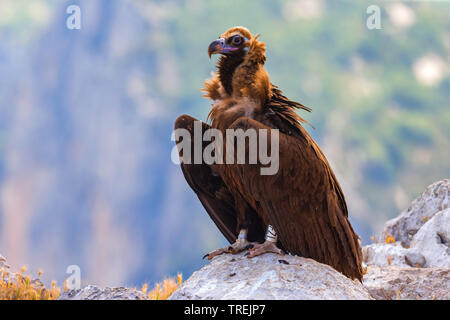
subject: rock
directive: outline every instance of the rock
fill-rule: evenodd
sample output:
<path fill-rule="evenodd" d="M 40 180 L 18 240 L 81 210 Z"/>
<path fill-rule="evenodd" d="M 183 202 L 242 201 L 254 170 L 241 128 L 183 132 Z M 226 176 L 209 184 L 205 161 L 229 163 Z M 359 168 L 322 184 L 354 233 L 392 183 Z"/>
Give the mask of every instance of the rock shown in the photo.
<path fill-rule="evenodd" d="M 384 300 L 429 300 L 433 299 L 446 300 L 450 299 L 450 268 L 416 268 L 392 266 L 386 267 L 369 266 L 363 280 L 364 285 L 375 299 Z"/>
<path fill-rule="evenodd" d="M 0 253 L 0 270 L 4 269 L 8 269 L 11 267 L 7 264 L 6 259 L 6 257 L 5 259 Z"/>
<path fill-rule="evenodd" d="M 405 261 L 409 266 L 418 268 L 423 267 L 425 267 L 426 263 L 425 257 L 420 253 L 415 252 L 411 250 L 408 250 L 405 255 Z"/>
<path fill-rule="evenodd" d="M 60 295 L 59 300 L 148 300 L 147 295 L 135 289 L 122 287 L 114 288 L 108 288 L 102 289 L 96 286 L 92 285 L 87 286 L 77 290 L 70 290 Z"/>
<path fill-rule="evenodd" d="M 412 202 L 410 206 L 397 217 L 387 222 L 384 229 L 383 233 L 379 238 L 379 242 L 385 242 L 386 236 L 391 235 L 405 247 L 409 246 L 412 239 L 421 227 L 437 213 L 450 207 L 450 179 L 444 179 L 444 180 L 436 182 L 427 187 L 426 191 L 419 197 Z"/>
<path fill-rule="evenodd" d="M 431 184 L 420 197 L 413 201 L 409 208 L 393 219 L 386 223 L 383 234 L 379 241 L 363 248 L 363 260 L 368 267 L 363 279 L 364 288 L 359 282 L 350 280 L 330 267 L 309 259 L 298 257 L 269 254 L 249 259 L 241 255 L 224 255 L 214 258 L 211 263 L 194 273 L 169 299 L 371 299 L 370 293 L 375 299 L 450 299 L 450 283 L 449 279 L 450 255 L 450 178 Z"/>
<path fill-rule="evenodd" d="M 447 209 L 435 214 L 430 220 L 425 223 L 415 235 L 410 243 L 411 247 L 414 248 L 422 253 L 426 260 L 426 267 L 450 267 L 450 209 Z"/>
<path fill-rule="evenodd" d="M 424 267 L 426 262 L 424 257 L 419 251 L 415 249 L 411 249 L 403 248 L 400 243 L 384 244 L 380 243 L 376 243 L 363 247 L 363 260 L 366 265 L 385 266 L 417 267 Z"/>
<path fill-rule="evenodd" d="M 376 243 L 363 247 L 363 260 L 366 265 L 385 266 L 418 267 L 450 267 L 450 208 L 434 214 L 432 218 L 422 225 L 420 229 L 415 234 L 409 244 L 410 248 L 404 248 L 399 242 L 391 243 Z"/>
<path fill-rule="evenodd" d="M 184 282 L 179 289 L 171 295 L 170 300 L 213 299 L 222 299 L 227 300 L 240 299 L 247 300 L 259 299 L 263 300 L 270 299 L 372 299 L 368 292 L 359 281 L 353 281 L 327 265 L 319 263 L 313 260 L 295 256 L 285 255 L 267 254 L 249 259 L 243 253 L 236 255 L 225 254 L 216 257 L 208 264 L 201 269 L 193 273 L 191 277 Z"/>
<path fill-rule="evenodd" d="M 398 217 L 387 222 L 384 229 L 384 235 L 379 242 L 363 247 L 363 260 L 368 265 L 367 272 L 363 279 L 363 284 L 375 299 L 450 299 L 450 211 L 449 207 L 450 199 L 450 180 L 446 179 L 433 184 L 417 199 L 413 201 L 409 208 Z M 387 243 L 386 238 L 390 235 L 397 241 L 393 243 Z"/>
<path fill-rule="evenodd" d="M 364 261 L 367 265 L 384 266 L 417 267 L 450 267 L 450 208 L 448 208 L 450 203 L 450 179 L 446 179 L 435 183 L 428 187 L 426 191 L 418 198 L 412 202 L 408 209 L 400 214 L 397 218 L 390 220 L 386 223 L 382 237 L 380 237 L 380 242 L 369 245 L 363 248 L 363 253 Z M 387 241 L 388 236 L 394 237 Z M 396 243 L 387 243 L 393 241 L 394 238 Z"/>

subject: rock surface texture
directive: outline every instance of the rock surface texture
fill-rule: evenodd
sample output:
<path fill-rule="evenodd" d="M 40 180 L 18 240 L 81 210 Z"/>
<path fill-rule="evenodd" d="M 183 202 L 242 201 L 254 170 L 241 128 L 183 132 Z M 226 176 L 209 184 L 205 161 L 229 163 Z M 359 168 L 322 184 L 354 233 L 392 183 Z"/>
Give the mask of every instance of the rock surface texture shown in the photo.
<path fill-rule="evenodd" d="M 450 299 L 450 179 L 445 179 L 429 186 L 423 194 L 412 202 L 408 209 L 401 213 L 398 217 L 387 222 L 383 232 L 377 243 L 372 244 L 363 248 L 364 263 L 369 266 L 362 282 L 374 298 L 379 299 Z"/>
<path fill-rule="evenodd" d="M 322 264 L 310 259 L 287 255 L 267 254 L 249 259 L 245 256 L 245 252 L 237 255 L 227 254 L 215 257 L 211 262 L 195 273 L 187 280 L 182 285 L 169 299 L 287 299 L 372 299 L 368 292 L 359 281 L 353 281 L 327 265 Z"/>
<path fill-rule="evenodd" d="M 378 242 L 367 246 L 363 248 L 364 261 L 366 265 L 384 266 L 388 266 L 392 265 L 405 267 L 450 268 L 450 178 L 445 180 L 431 184 L 420 197 L 414 200 L 407 210 L 401 213 L 398 217 L 388 221 L 385 226 L 383 233 L 379 238 Z M 391 240 L 387 241 L 389 237 Z"/>
<path fill-rule="evenodd" d="M 423 225 L 433 218 L 434 215 L 450 207 L 450 179 L 445 179 L 429 185 L 425 191 L 425 192 L 411 203 L 409 207 L 405 210 L 397 217 L 388 221 L 385 225 L 383 233 L 380 237 L 380 241 L 384 242 L 386 235 L 391 235 L 395 238 L 397 242 L 401 242 L 402 246 L 408 247 L 415 234 L 421 229 Z"/>
<path fill-rule="evenodd" d="M 127 288 L 123 287 L 113 288 L 100 288 L 96 286 L 90 285 L 77 290 L 71 290 L 64 293 L 57 300 L 148 300 L 148 297 L 143 293 L 135 289 Z"/>
<path fill-rule="evenodd" d="M 10 267 L 6 262 L 6 258 L 4 258 L 0 253 L 0 270 L 3 270 L 1 269 L 5 270 L 10 268 Z"/>
<path fill-rule="evenodd" d="M 427 223 L 425 223 L 415 235 L 410 243 L 411 248 L 414 248 L 420 252 L 421 252 L 425 259 L 425 267 L 450 267 L 450 208 L 435 214 Z"/>
<path fill-rule="evenodd" d="M 374 299 L 383 300 L 450 300 L 450 268 L 418 268 L 391 266 L 387 267 L 369 266 L 366 274 L 363 280 L 364 284 Z"/>

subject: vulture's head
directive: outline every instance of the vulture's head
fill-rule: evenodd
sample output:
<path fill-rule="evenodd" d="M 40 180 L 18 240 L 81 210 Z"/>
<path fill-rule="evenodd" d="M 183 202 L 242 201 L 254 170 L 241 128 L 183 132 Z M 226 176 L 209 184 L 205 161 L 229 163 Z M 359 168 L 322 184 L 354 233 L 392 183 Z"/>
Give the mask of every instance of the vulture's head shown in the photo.
<path fill-rule="evenodd" d="M 214 54 L 220 54 L 217 65 L 217 74 L 221 85 L 229 96 L 234 92 L 242 95 L 244 91 L 254 90 L 254 86 L 249 83 L 256 83 L 258 88 L 257 93 L 253 92 L 254 95 L 259 95 L 258 99 L 265 101 L 270 94 L 270 84 L 268 75 L 263 67 L 266 61 L 265 52 L 265 43 L 258 40 L 258 35 L 252 35 L 248 29 L 243 27 L 233 27 L 221 35 L 209 45 L 208 50 L 209 58 Z M 216 100 L 222 96 L 218 91 L 218 83 L 206 81 L 205 84 L 206 97 Z"/>
<path fill-rule="evenodd" d="M 250 48 L 255 41 L 257 42 L 257 36 L 253 36 L 247 28 L 238 26 L 239 27 L 234 27 L 228 30 L 211 43 L 208 48 L 208 54 L 210 58 L 214 54 L 221 54 L 226 56 L 239 55 L 241 56 L 247 54 Z"/>

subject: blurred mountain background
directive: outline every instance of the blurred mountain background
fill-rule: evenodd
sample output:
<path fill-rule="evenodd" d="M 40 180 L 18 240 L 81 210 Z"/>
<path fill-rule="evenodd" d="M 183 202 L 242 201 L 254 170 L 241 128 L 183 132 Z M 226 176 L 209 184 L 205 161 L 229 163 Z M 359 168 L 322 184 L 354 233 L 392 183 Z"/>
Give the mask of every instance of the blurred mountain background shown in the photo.
<path fill-rule="evenodd" d="M 128 0 L 0 0 L 0 251 L 14 267 L 29 266 L 33 272 L 44 270 L 44 279 L 64 282 L 67 266 L 75 264 L 81 267 L 83 283 L 113 286 L 152 283 L 180 271 L 187 277 L 206 262 L 200 259 L 205 253 L 226 243 L 185 181 L 178 166 L 171 162 L 170 154 L 174 144 L 170 139 L 175 118 L 185 112 L 205 121 L 211 104 L 202 98 L 199 89 L 216 64 L 207 57 L 207 45 L 229 27 L 243 24 L 267 43 L 267 67 L 272 79 L 290 99 L 299 101 L 313 109 L 311 114 L 302 114 L 316 129 L 307 128 L 322 148 L 334 168 L 346 196 L 352 222 L 364 245 L 370 242 L 370 236 L 378 233 L 386 220 L 395 216 L 430 183 L 450 176 L 450 2 L 398 1 L 289 0 L 285 1 L 232 1 L 182 0 L 162 1 Z M 66 8 L 73 3 L 81 7 L 81 30 L 66 29 Z M 367 7 L 373 3 L 381 8 L 381 30 L 370 30 L 366 27 Z"/>

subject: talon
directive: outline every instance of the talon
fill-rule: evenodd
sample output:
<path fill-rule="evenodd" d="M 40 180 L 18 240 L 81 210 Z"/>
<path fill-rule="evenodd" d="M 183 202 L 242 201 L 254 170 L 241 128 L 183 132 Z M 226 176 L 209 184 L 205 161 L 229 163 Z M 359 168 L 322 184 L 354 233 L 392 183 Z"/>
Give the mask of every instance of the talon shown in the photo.
<path fill-rule="evenodd" d="M 254 243 L 249 243 L 246 239 L 246 238 L 242 236 L 243 237 L 239 236 L 233 244 L 223 248 L 220 248 L 209 253 L 203 256 L 202 260 L 203 259 L 207 257 L 209 261 L 210 260 L 214 258 L 216 256 L 226 253 L 236 254 L 254 247 Z"/>
<path fill-rule="evenodd" d="M 265 241 L 264 243 L 260 244 L 256 244 L 253 248 L 248 251 L 252 252 L 247 255 L 247 258 L 252 258 L 256 256 L 261 255 L 265 253 L 274 253 L 282 255 L 284 255 L 284 253 L 281 249 L 277 247 L 275 242 L 269 241 Z"/>

